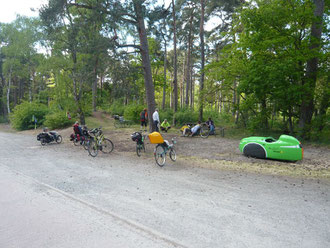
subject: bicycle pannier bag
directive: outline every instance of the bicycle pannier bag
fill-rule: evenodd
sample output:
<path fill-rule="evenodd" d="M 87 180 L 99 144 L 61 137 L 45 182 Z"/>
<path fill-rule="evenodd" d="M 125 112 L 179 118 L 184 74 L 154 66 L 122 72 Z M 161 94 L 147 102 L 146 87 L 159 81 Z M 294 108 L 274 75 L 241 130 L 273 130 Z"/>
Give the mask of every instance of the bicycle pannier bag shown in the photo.
<path fill-rule="evenodd" d="M 150 143 L 155 144 L 160 144 L 164 143 L 164 139 L 163 138 L 159 132 L 154 132 L 148 135 L 150 142 Z"/>

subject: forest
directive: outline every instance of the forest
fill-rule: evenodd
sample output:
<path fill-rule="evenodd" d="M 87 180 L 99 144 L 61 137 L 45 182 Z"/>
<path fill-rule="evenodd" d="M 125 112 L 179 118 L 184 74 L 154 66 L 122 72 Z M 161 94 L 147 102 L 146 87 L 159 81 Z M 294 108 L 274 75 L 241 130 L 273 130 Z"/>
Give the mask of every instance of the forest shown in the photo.
<path fill-rule="evenodd" d="M 179 126 L 187 122 L 194 122 L 212 117 L 218 125 L 224 126 L 228 129 L 247 130 L 252 134 L 267 133 L 287 133 L 306 140 L 330 141 L 329 31 L 330 27 L 329 0 L 151 0 L 50 0 L 38 10 L 39 18 L 19 16 L 11 23 L 0 23 L 0 122 L 10 122 L 15 129 L 21 130 L 34 128 L 34 124 L 56 128 L 69 127 L 76 118 L 84 125 L 86 117 L 97 111 L 122 115 L 127 119 L 138 122 L 140 110 L 147 107 L 149 116 L 159 107 L 161 119 L 167 118 L 174 125 Z M 67 113 L 73 117 L 70 121 Z"/>

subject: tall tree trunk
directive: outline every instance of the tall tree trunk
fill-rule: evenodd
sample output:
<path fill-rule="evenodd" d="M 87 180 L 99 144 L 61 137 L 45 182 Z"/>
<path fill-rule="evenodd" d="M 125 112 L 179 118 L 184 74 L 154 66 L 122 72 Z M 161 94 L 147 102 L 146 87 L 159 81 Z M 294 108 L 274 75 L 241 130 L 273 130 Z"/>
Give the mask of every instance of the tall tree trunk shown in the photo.
<path fill-rule="evenodd" d="M 200 29 L 200 39 L 201 59 L 201 69 L 200 84 L 199 103 L 199 121 L 202 121 L 203 119 L 203 109 L 204 99 L 203 95 L 204 83 L 204 76 L 205 56 L 204 37 L 204 25 L 205 5 L 205 0 L 201 0 L 201 10 Z"/>
<path fill-rule="evenodd" d="M 164 79 L 163 92 L 162 107 L 163 111 L 165 109 L 166 97 L 166 85 L 167 77 L 166 79 L 167 62 L 166 64 L 167 60 L 167 43 L 165 37 L 164 39 L 164 44 L 165 48 L 164 55 Z"/>
<path fill-rule="evenodd" d="M 193 11 L 192 11 L 189 23 L 190 27 L 189 26 L 188 43 L 187 61 L 187 66 L 186 73 L 187 71 L 186 80 L 186 99 L 185 103 L 188 108 L 189 102 L 189 96 L 190 90 L 189 92 L 190 84 L 191 84 L 190 81 L 191 76 L 190 75 L 191 69 L 190 71 L 191 64 L 190 66 L 191 62 L 192 38 L 192 27 L 193 15 Z"/>
<path fill-rule="evenodd" d="M 98 56 L 95 61 L 94 68 L 94 79 L 92 87 L 92 106 L 93 112 L 96 112 L 97 98 L 97 80 L 98 82 L 97 76 L 98 60 Z"/>
<path fill-rule="evenodd" d="M 193 108 L 194 98 L 194 84 L 193 77 L 192 66 L 189 68 L 190 72 L 190 80 L 189 78 L 190 84 L 190 107 Z"/>
<path fill-rule="evenodd" d="M 235 110 L 236 102 L 236 93 L 237 83 L 235 79 L 233 87 L 234 88 L 233 91 L 233 98 L 232 103 L 233 101 L 232 113 L 233 118 L 235 116 L 236 108 Z"/>
<path fill-rule="evenodd" d="M 182 68 L 183 68 L 183 72 L 182 79 L 180 85 L 180 96 L 181 108 L 183 108 L 185 101 L 185 81 L 187 72 L 186 69 L 187 59 L 187 55 L 185 52 L 184 56 Z"/>
<path fill-rule="evenodd" d="M 240 108 L 240 96 L 238 93 L 237 98 L 237 106 L 236 113 L 235 124 L 237 125 L 239 121 L 239 116 L 240 110 L 239 112 Z"/>
<path fill-rule="evenodd" d="M 318 56 L 315 56 L 307 61 L 306 78 L 303 84 L 307 84 L 307 86 L 302 98 L 302 102 L 300 110 L 299 128 L 300 128 L 302 137 L 308 138 L 309 133 L 311 126 L 310 126 L 314 110 L 314 94 L 317 77 L 318 65 Z M 314 18 L 311 29 L 311 34 L 310 45 L 309 49 L 316 53 L 318 53 L 320 49 L 320 45 L 322 32 L 322 28 L 324 8 L 324 0 L 313 0 L 315 5 L 314 14 Z"/>
<path fill-rule="evenodd" d="M 174 112 L 177 112 L 178 108 L 178 94 L 177 75 L 177 46 L 176 27 L 176 14 L 174 0 L 172 0 L 172 4 L 173 12 L 172 10 L 173 20 L 173 37 L 174 55 L 174 78 L 173 82 L 174 94 Z M 175 123 L 175 118 L 174 120 L 174 125 Z"/>
<path fill-rule="evenodd" d="M 7 113 L 9 114 L 11 113 L 10 106 L 10 93 L 12 77 L 12 65 L 10 68 L 8 81 L 7 94 Z"/>
<path fill-rule="evenodd" d="M 154 86 L 152 78 L 151 66 L 149 54 L 149 50 L 146 31 L 144 21 L 142 2 L 140 2 L 134 1 L 134 7 L 137 19 L 137 27 L 139 35 L 141 51 L 142 62 L 144 71 L 144 77 L 146 93 L 147 106 L 148 110 L 149 121 L 150 129 L 154 130 L 155 129 L 152 118 L 151 118 L 153 113 L 155 110 L 155 95 Z"/>

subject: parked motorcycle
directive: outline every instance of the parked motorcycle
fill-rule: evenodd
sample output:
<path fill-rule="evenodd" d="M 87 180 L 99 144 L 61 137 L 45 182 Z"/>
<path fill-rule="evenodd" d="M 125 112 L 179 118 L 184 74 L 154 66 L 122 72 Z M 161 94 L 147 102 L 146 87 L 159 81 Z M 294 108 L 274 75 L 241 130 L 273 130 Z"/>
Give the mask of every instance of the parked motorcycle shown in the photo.
<path fill-rule="evenodd" d="M 47 143 L 55 142 L 59 144 L 62 142 L 62 137 L 58 132 L 54 131 L 46 132 L 48 131 L 43 131 L 43 132 L 37 135 L 37 140 L 40 141 L 43 146 Z"/>

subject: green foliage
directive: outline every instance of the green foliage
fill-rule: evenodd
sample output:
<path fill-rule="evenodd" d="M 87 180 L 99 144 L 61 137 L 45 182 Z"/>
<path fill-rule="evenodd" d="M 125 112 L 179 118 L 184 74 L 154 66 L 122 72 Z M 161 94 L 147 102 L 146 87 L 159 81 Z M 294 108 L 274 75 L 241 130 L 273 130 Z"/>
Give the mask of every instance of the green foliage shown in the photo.
<path fill-rule="evenodd" d="M 118 115 L 122 116 L 124 115 L 125 107 L 125 106 L 122 101 L 118 100 L 120 101 L 116 101 L 112 104 L 111 105 L 108 111 L 113 115 Z"/>
<path fill-rule="evenodd" d="M 188 123 L 196 123 L 198 120 L 198 112 L 196 112 L 190 109 L 180 109 L 179 111 L 174 114 L 176 121 L 177 125 L 182 125 Z"/>
<path fill-rule="evenodd" d="M 46 115 L 44 126 L 46 126 L 50 129 L 54 129 L 63 128 L 70 126 L 74 123 L 74 121 L 73 119 L 69 120 L 65 111 L 59 111 Z"/>
<path fill-rule="evenodd" d="M 126 120 L 130 120 L 136 122 L 134 123 L 138 123 L 140 119 L 140 114 L 144 107 L 143 105 L 131 104 L 126 107 L 124 111 L 124 117 Z"/>
<path fill-rule="evenodd" d="M 10 120 L 12 124 L 13 128 L 17 129 L 18 130 L 25 130 L 34 128 L 34 122 L 32 118 L 33 114 L 37 120 L 37 126 L 39 126 L 43 125 L 45 119 L 46 113 L 47 115 L 49 111 L 46 105 L 36 102 L 32 102 L 32 103 L 24 101 L 20 104 L 16 106 L 10 116 Z"/>
<path fill-rule="evenodd" d="M 8 121 L 9 120 L 5 117 L 7 116 L 0 116 L 0 123 L 7 123 Z"/>
<path fill-rule="evenodd" d="M 171 109 L 167 109 L 163 110 L 160 110 L 159 113 L 161 123 L 164 119 L 168 119 L 166 120 L 170 123 L 174 122 L 173 121 L 174 111 Z"/>

